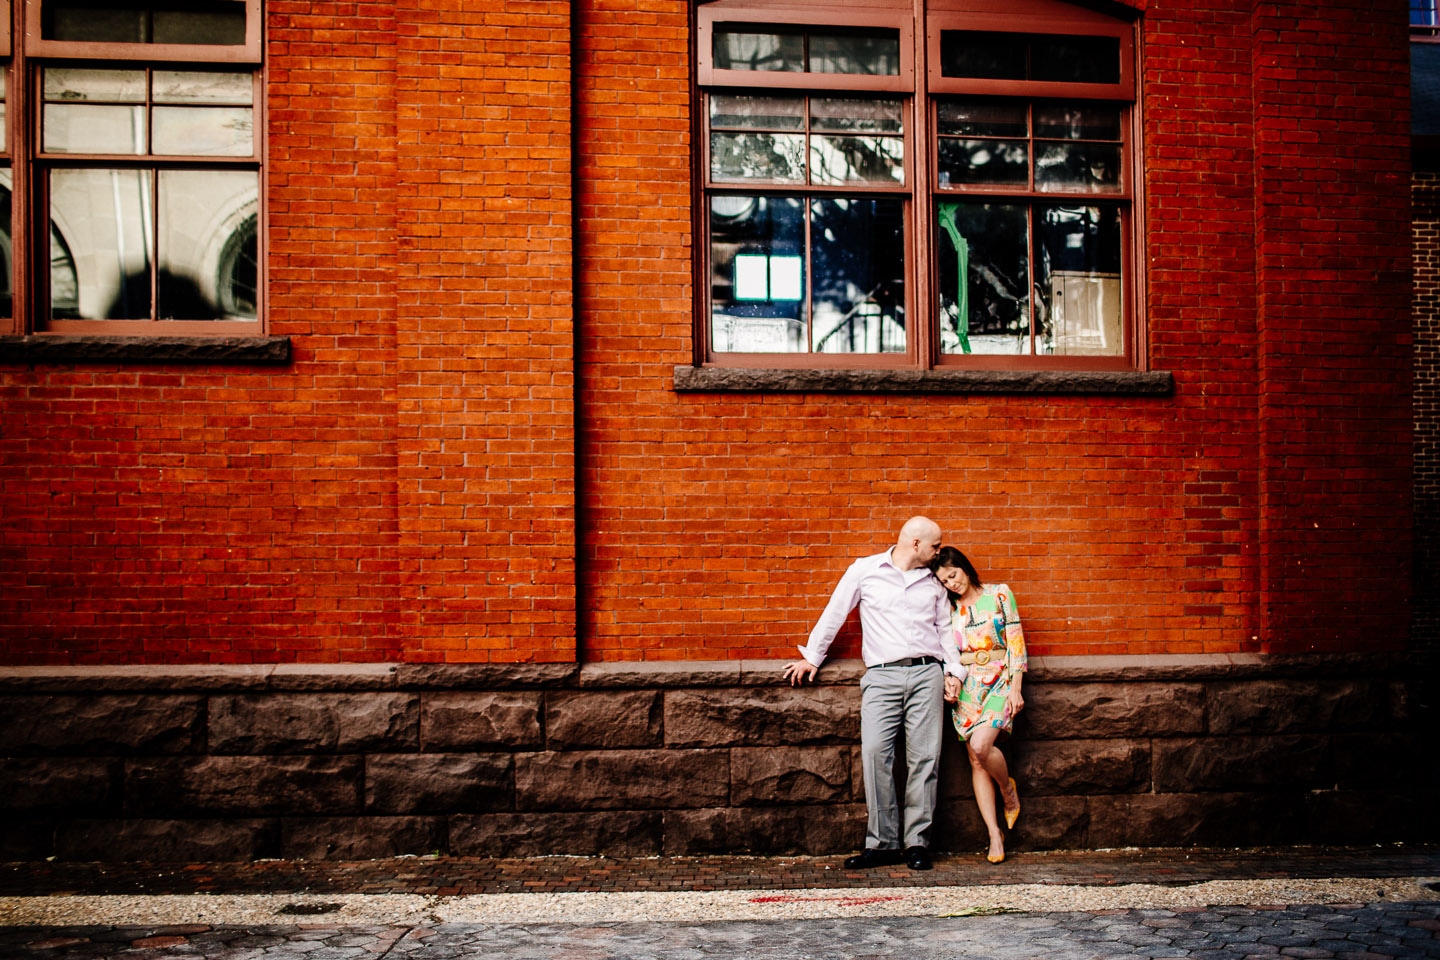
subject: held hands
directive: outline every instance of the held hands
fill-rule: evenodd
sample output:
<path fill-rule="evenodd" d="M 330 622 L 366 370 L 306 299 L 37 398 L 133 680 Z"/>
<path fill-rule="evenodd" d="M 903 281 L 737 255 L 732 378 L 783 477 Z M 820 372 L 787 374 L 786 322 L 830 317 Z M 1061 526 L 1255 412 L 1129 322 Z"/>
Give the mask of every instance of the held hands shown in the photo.
<path fill-rule="evenodd" d="M 807 679 L 814 681 L 818 673 L 818 667 L 802 659 L 786 664 L 783 669 L 783 678 L 792 685 L 802 685 Z"/>
<path fill-rule="evenodd" d="M 962 679 L 946 673 L 944 680 L 945 685 L 944 698 L 945 702 L 949 703 L 953 703 L 957 702 L 963 683 Z"/>

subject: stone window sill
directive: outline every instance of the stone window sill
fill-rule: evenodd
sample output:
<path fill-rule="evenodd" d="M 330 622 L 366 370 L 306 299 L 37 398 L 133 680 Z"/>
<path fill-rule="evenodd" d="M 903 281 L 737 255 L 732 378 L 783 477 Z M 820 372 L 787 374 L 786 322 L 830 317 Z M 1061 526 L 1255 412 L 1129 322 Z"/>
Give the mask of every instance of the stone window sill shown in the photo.
<path fill-rule="evenodd" d="M 1086 371 L 1052 370 L 1039 371 L 930 369 L 789 369 L 680 366 L 674 369 L 675 392 L 932 393 L 955 394 L 1127 394 L 1167 396 L 1174 392 L 1173 374 L 1168 371 Z"/>
<path fill-rule="evenodd" d="M 285 365 L 291 361 L 291 343 L 289 337 L 88 336 L 31 335 L 27 336 L 0 336 L 0 363 L 38 364 L 99 363 L 191 363 L 210 364 Z"/>

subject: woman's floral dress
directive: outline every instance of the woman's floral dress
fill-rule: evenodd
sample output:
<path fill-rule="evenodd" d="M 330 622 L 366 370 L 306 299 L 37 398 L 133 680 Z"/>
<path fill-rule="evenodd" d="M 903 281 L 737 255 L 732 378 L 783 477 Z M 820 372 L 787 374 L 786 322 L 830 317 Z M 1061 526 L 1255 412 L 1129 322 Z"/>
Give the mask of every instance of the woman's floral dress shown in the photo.
<path fill-rule="evenodd" d="M 952 624 L 962 661 L 969 668 L 958 701 L 953 710 L 953 721 L 961 739 L 966 741 L 974 728 L 987 726 L 1010 732 L 1013 720 L 1008 701 L 1012 675 L 1028 670 L 1028 664 L 1022 628 L 1015 599 L 1007 584 L 983 586 L 981 596 L 971 606 L 958 606 L 952 610 Z"/>

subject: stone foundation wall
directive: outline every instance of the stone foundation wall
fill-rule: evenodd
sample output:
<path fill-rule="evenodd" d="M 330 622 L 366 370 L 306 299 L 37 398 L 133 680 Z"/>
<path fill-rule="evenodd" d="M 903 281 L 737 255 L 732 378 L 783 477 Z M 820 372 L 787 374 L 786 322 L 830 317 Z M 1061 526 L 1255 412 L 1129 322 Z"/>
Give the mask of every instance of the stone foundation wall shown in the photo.
<path fill-rule="evenodd" d="M 836 854 L 863 846 L 864 806 L 858 747 L 858 662 L 829 664 L 818 686 L 797 690 L 778 684 L 778 661 L 720 663 L 472 666 L 396 665 L 0 669 L 0 859 L 154 860 L 371 857 L 437 853 L 468 856 L 594 855 Z M 1434 743 L 1412 725 L 1404 665 L 1394 658 L 1220 656 L 1035 658 L 1017 734 L 1006 745 L 1026 805 L 1012 849 L 1434 840 Z M 948 737 L 934 845 L 939 851 L 977 851 L 985 842 L 962 747 Z"/>

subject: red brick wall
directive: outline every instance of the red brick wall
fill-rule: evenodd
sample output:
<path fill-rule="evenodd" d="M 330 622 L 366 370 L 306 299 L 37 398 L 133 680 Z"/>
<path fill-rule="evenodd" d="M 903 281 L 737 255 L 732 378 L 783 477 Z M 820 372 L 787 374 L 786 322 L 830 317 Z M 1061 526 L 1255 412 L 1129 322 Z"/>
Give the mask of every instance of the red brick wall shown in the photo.
<path fill-rule="evenodd" d="M 1284 7 L 1218 0 L 1150 3 L 1143 27 L 1144 257 L 1150 366 L 1175 372 L 1174 397 L 675 394 L 670 371 L 692 358 L 691 93 L 685 0 L 316 4 L 271 0 L 268 16 L 270 332 L 294 338 L 292 368 L 64 367 L 0 369 L 0 660 L 11 662 L 724 659 L 792 656 L 849 559 L 887 545 L 905 516 L 925 511 L 993 578 L 1016 588 L 1033 652 L 1055 654 L 1376 648 L 1403 642 L 1409 529 L 1408 258 L 1404 17 L 1397 2 Z M 834 653 L 856 653 L 853 631 Z"/>
<path fill-rule="evenodd" d="M 9 662 L 85 662 L 574 659 L 569 17 L 565 3 L 334 4 L 267 2 L 270 333 L 292 337 L 296 360 L 290 369 L 97 367 L 7 368 L 1 376 L 4 542 L 0 571 L 0 657 Z"/>
<path fill-rule="evenodd" d="M 1255 19 L 1257 214 L 1262 466 L 1261 487 L 1261 628 L 1273 649 L 1293 651 L 1365 648 L 1407 628 L 1411 538 L 1408 517 L 1411 485 L 1409 155 L 1407 26 L 1402 3 L 1365 1 L 1333 4 L 1261 4 Z"/>

